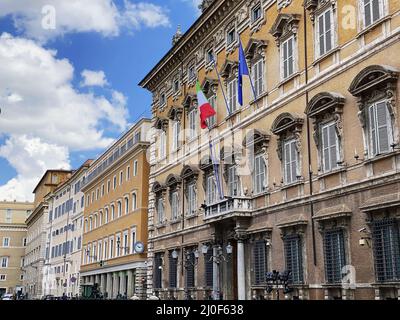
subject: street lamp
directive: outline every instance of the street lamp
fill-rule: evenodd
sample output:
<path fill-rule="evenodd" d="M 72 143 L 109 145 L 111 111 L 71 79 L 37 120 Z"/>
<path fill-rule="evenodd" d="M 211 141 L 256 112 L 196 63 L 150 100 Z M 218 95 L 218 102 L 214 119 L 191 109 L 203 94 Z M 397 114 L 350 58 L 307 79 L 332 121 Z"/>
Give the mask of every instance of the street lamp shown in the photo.
<path fill-rule="evenodd" d="M 119 238 L 117 241 L 117 247 L 119 250 L 123 250 L 124 248 L 125 252 L 125 256 L 129 250 L 129 246 L 120 247 L 122 246 L 120 246 L 121 242 Z"/>

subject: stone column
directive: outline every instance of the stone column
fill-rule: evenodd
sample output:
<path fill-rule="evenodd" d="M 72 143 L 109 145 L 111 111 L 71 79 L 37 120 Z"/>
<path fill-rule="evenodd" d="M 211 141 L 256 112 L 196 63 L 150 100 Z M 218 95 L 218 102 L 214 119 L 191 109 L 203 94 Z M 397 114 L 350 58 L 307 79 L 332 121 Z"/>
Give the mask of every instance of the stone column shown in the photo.
<path fill-rule="evenodd" d="M 128 278 L 127 289 L 127 295 L 128 299 L 132 297 L 134 292 L 133 289 L 133 270 L 128 270 L 127 273 Z"/>
<path fill-rule="evenodd" d="M 238 239 L 237 244 L 237 276 L 238 296 L 238 300 L 245 300 L 246 298 L 245 277 L 245 268 L 244 247 L 244 242 L 242 239 Z"/>
<path fill-rule="evenodd" d="M 90 283 L 93 284 L 95 283 L 95 276 L 93 275 L 91 276 L 90 277 Z"/>
<path fill-rule="evenodd" d="M 119 291 L 122 296 L 126 293 L 126 284 L 125 273 L 124 271 L 120 271 L 119 276 L 120 280 L 119 287 Z"/>
<path fill-rule="evenodd" d="M 100 285 L 100 275 L 95 275 L 95 283 L 96 283 Z"/>
<path fill-rule="evenodd" d="M 219 272 L 218 253 L 218 246 L 214 246 L 212 247 L 213 253 L 213 258 L 212 256 L 213 262 L 213 291 L 212 295 L 214 300 L 219 300 L 220 296 L 219 276 Z"/>
<path fill-rule="evenodd" d="M 104 274 L 101 274 L 100 279 L 100 291 L 104 294 L 106 290 L 106 274 L 102 273 Z"/>
<path fill-rule="evenodd" d="M 107 273 L 106 278 L 107 276 L 107 288 L 106 286 L 107 295 L 108 299 L 111 299 L 112 297 L 112 290 L 113 292 L 112 283 L 112 273 Z"/>
<path fill-rule="evenodd" d="M 119 280 L 118 274 L 119 273 L 115 272 L 113 274 L 113 286 L 112 299 L 115 299 L 117 297 L 119 290 L 119 283 L 118 279 Z"/>

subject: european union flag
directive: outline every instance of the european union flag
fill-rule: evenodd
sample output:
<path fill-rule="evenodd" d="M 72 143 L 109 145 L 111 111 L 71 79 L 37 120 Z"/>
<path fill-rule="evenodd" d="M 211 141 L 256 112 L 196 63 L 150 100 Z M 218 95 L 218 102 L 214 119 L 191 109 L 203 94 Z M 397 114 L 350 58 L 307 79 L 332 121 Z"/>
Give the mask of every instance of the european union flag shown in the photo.
<path fill-rule="evenodd" d="M 245 56 L 243 47 L 241 42 L 239 38 L 239 63 L 238 82 L 238 101 L 241 106 L 243 106 L 243 87 L 242 89 L 243 83 L 243 75 L 247 75 L 248 76 L 250 75 Z"/>

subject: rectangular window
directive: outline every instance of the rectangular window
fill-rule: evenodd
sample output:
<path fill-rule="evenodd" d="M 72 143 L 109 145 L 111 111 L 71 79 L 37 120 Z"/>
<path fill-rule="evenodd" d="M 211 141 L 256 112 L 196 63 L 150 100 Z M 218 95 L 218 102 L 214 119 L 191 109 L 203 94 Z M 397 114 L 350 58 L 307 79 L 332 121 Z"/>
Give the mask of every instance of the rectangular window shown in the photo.
<path fill-rule="evenodd" d="M 195 183 L 192 183 L 188 185 L 188 191 L 187 189 L 188 195 L 188 214 L 189 216 L 195 214 L 197 210 L 196 205 L 197 200 L 196 197 L 196 192 Z"/>
<path fill-rule="evenodd" d="M 330 51 L 333 47 L 333 39 L 334 35 L 333 26 L 333 16 L 332 9 L 328 9 L 317 17 L 317 24 L 316 28 L 317 32 L 316 38 L 317 42 L 317 56 L 321 56 Z"/>
<path fill-rule="evenodd" d="M 130 179 L 130 166 L 127 166 L 126 173 L 126 180 L 129 181 Z"/>
<path fill-rule="evenodd" d="M 232 79 L 228 84 L 228 100 L 229 108 L 232 113 L 236 111 L 238 106 L 237 94 L 238 84 L 237 79 Z"/>
<path fill-rule="evenodd" d="M 159 146 L 159 157 L 160 159 L 164 159 L 166 156 L 166 135 L 165 131 L 161 131 L 160 135 Z"/>
<path fill-rule="evenodd" d="M 297 181 L 297 177 L 298 157 L 296 143 L 297 142 L 293 139 L 284 143 L 284 169 L 285 183 L 288 184 L 292 183 L 296 181 Z"/>
<path fill-rule="evenodd" d="M 111 189 L 111 182 L 109 179 L 107 182 L 107 193 L 109 193 Z"/>
<path fill-rule="evenodd" d="M 254 243 L 253 250 L 253 256 L 254 266 L 253 279 L 254 285 L 259 285 L 264 284 L 266 279 L 267 265 L 267 261 L 266 242 L 263 240 L 259 240 Z"/>
<path fill-rule="evenodd" d="M 156 253 L 154 259 L 154 288 L 161 289 L 162 287 L 162 254 L 160 253 Z"/>
<path fill-rule="evenodd" d="M 208 99 L 210 104 L 215 111 L 217 111 L 217 97 L 215 94 Z M 217 115 L 216 114 L 211 117 L 207 119 L 208 125 L 211 128 L 215 126 L 216 124 L 217 119 Z"/>
<path fill-rule="evenodd" d="M 107 255 L 107 251 L 108 243 L 107 239 L 104 239 L 103 242 L 103 255 L 102 253 L 103 260 L 107 260 L 108 256 Z"/>
<path fill-rule="evenodd" d="M 192 140 L 197 137 L 197 122 L 199 121 L 197 117 L 197 113 L 196 109 L 194 109 L 190 111 L 188 116 L 189 118 L 189 139 Z"/>
<path fill-rule="evenodd" d="M 257 97 L 261 96 L 264 91 L 264 60 L 260 59 L 252 65 L 252 76 L 256 97 Z"/>
<path fill-rule="evenodd" d="M 177 78 L 174 82 L 174 87 L 173 85 L 174 91 L 174 93 L 178 92 L 180 88 L 180 83 L 178 79 Z"/>
<path fill-rule="evenodd" d="M 382 101 L 369 106 L 369 132 L 370 138 L 371 156 L 375 156 L 381 154 L 386 153 L 390 151 L 390 147 L 392 143 L 392 132 L 390 115 L 386 105 L 386 101 Z"/>
<path fill-rule="evenodd" d="M 214 53 L 213 49 L 209 49 L 206 54 L 206 62 L 208 63 L 212 63 L 214 60 Z"/>
<path fill-rule="evenodd" d="M 400 245 L 399 226 L 396 220 L 392 218 L 384 218 L 386 219 L 374 220 L 372 226 L 372 234 L 375 270 L 376 279 L 378 282 L 399 281 L 400 277 Z"/>
<path fill-rule="evenodd" d="M 258 5 L 252 9 L 251 16 L 251 22 L 253 23 L 255 22 L 261 18 L 262 11 L 261 10 L 261 4 Z"/>
<path fill-rule="evenodd" d="M 130 238 L 131 244 L 131 254 L 134 254 L 135 252 L 136 235 L 136 229 L 134 228 L 135 229 L 131 229 L 131 240 Z"/>
<path fill-rule="evenodd" d="M 102 184 L 101 189 L 101 196 L 102 198 L 105 194 L 105 186 L 106 185 Z"/>
<path fill-rule="evenodd" d="M 2 257 L 1 260 L 1 267 L 4 268 L 8 268 L 9 258 L 7 257 Z"/>
<path fill-rule="evenodd" d="M 195 78 L 196 76 L 195 68 L 194 66 L 190 66 L 188 70 L 188 79 L 191 80 Z"/>
<path fill-rule="evenodd" d="M 125 231 L 123 234 L 123 246 L 122 250 L 124 255 L 130 254 L 128 253 L 130 252 L 129 249 L 128 232 L 129 231 Z"/>
<path fill-rule="evenodd" d="M 163 199 L 161 198 L 160 197 L 157 201 L 157 209 L 158 221 L 159 223 L 163 223 L 164 221 L 164 208 Z"/>
<path fill-rule="evenodd" d="M 265 187 L 266 187 L 265 183 L 266 179 L 266 167 L 264 159 L 264 156 L 261 154 L 255 156 L 254 161 L 253 182 L 254 180 L 254 193 L 257 194 L 262 192 L 265 191 Z"/>
<path fill-rule="evenodd" d="M 371 25 L 380 19 L 383 15 L 383 5 L 382 0 L 362 0 L 363 17 L 364 23 L 364 27 L 367 27 Z"/>
<path fill-rule="evenodd" d="M 113 181 L 113 188 L 115 191 L 117 184 L 117 178 L 118 177 L 114 176 Z"/>
<path fill-rule="evenodd" d="M 232 44 L 235 40 L 236 39 L 235 32 L 236 34 L 235 28 L 230 29 L 227 33 L 227 45 L 228 45 Z"/>
<path fill-rule="evenodd" d="M 228 183 L 229 195 L 232 197 L 241 195 L 240 194 L 240 182 L 239 177 L 237 174 L 237 170 L 236 166 L 230 166 L 228 169 Z"/>
<path fill-rule="evenodd" d="M 177 220 L 179 213 L 179 195 L 177 191 L 174 191 L 171 195 L 171 216 L 173 221 Z"/>
<path fill-rule="evenodd" d="M 215 180 L 214 175 L 211 175 L 207 177 L 207 181 L 206 188 L 207 194 L 206 200 L 208 205 L 210 205 L 216 202 L 216 184 Z"/>
<path fill-rule="evenodd" d="M 293 284 L 299 284 L 303 283 L 303 270 L 302 247 L 301 237 L 297 234 L 293 234 L 291 235 L 285 236 L 284 241 L 285 254 L 286 270 L 291 271 L 290 279 Z"/>
<path fill-rule="evenodd" d="M 177 273 L 178 259 L 173 257 L 172 254 L 172 252 L 170 252 L 169 255 L 169 288 L 177 288 Z"/>
<path fill-rule="evenodd" d="M 185 274 L 186 288 L 195 288 L 195 266 L 196 260 L 195 255 L 193 251 L 191 251 L 185 259 L 187 259 L 187 268 L 185 268 L 186 273 Z"/>
<path fill-rule="evenodd" d="M 211 248 L 210 247 L 204 257 L 205 265 L 205 281 L 206 287 L 213 287 L 213 264 L 214 266 L 213 257 L 213 249 Z"/>
<path fill-rule="evenodd" d="M 164 92 L 163 91 L 160 95 L 160 105 L 162 106 L 166 104 L 166 96 Z"/>
<path fill-rule="evenodd" d="M 0 276 L 0 281 L 6 281 L 6 275 L 2 274 Z"/>
<path fill-rule="evenodd" d="M 123 171 L 120 171 L 119 184 L 120 185 L 124 184 L 123 183 Z"/>
<path fill-rule="evenodd" d="M 286 79 L 294 73 L 294 37 L 291 37 L 285 41 L 281 44 L 281 53 L 282 73 L 282 79 Z"/>
<path fill-rule="evenodd" d="M 340 283 L 342 280 L 342 269 L 346 264 L 345 250 L 344 235 L 344 231 L 341 229 L 334 229 L 325 231 L 324 236 L 324 249 L 325 271 L 326 283 Z"/>
<path fill-rule="evenodd" d="M 339 153 L 338 155 L 339 147 L 339 143 L 337 134 L 336 129 L 336 123 L 330 123 L 325 125 L 321 127 L 322 137 L 322 157 L 324 172 L 328 172 L 338 167 L 338 163 Z"/>
<path fill-rule="evenodd" d="M 174 121 L 173 124 L 173 135 L 172 148 L 173 150 L 177 150 L 180 146 L 180 129 L 181 131 L 180 122 L 178 121 Z"/>
<path fill-rule="evenodd" d="M 134 160 L 133 167 L 133 175 L 136 176 L 137 176 L 138 172 L 138 161 L 136 160 Z"/>
<path fill-rule="evenodd" d="M 110 238 L 109 239 L 109 259 L 112 259 L 114 256 L 114 238 L 112 237 Z"/>
<path fill-rule="evenodd" d="M 3 247 L 9 247 L 10 245 L 10 238 L 8 237 L 3 237 Z"/>
<path fill-rule="evenodd" d="M 6 212 L 6 223 L 12 223 L 12 211 L 11 209 L 7 209 Z"/>

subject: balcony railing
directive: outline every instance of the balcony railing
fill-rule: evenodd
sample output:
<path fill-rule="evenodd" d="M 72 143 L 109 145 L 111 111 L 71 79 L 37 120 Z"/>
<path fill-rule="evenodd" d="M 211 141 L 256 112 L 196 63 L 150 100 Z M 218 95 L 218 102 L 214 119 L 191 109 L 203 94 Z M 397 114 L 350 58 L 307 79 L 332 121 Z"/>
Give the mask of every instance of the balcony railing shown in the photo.
<path fill-rule="evenodd" d="M 219 202 L 209 205 L 205 205 L 205 215 L 204 220 L 216 218 L 221 218 L 234 215 L 250 215 L 252 210 L 252 202 L 250 198 L 238 197 L 232 198 L 227 198 Z"/>

